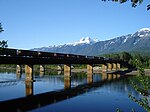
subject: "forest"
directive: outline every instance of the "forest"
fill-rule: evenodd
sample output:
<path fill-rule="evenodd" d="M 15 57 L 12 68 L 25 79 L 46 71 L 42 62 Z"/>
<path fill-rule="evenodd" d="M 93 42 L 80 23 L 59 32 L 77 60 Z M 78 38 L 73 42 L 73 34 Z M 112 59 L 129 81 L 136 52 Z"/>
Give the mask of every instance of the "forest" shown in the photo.
<path fill-rule="evenodd" d="M 136 53 L 129 53 L 124 51 L 119 53 L 104 54 L 103 56 L 109 58 L 121 59 L 124 60 L 129 61 L 129 64 L 134 65 L 132 66 L 139 68 L 137 67 L 141 67 L 145 69 L 150 69 L 150 59 L 149 55 L 145 54 L 144 56 L 144 54 Z"/>

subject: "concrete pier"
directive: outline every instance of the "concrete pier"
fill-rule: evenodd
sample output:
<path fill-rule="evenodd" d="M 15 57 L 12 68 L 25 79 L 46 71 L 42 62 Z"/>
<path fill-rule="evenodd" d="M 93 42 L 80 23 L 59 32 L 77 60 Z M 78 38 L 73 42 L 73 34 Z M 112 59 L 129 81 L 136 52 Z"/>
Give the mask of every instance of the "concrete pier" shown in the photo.
<path fill-rule="evenodd" d="M 33 65 L 25 65 L 25 73 L 30 74 L 34 73 L 33 72 Z"/>
<path fill-rule="evenodd" d="M 107 65 L 106 64 L 102 64 L 102 72 L 107 72 Z"/>
<path fill-rule="evenodd" d="M 121 67 L 120 63 L 117 63 L 117 69 L 120 69 Z"/>
<path fill-rule="evenodd" d="M 17 79 L 21 79 L 21 75 L 23 75 L 19 72 L 20 73 L 16 72 L 16 77 Z"/>
<path fill-rule="evenodd" d="M 40 65 L 40 72 L 45 72 L 45 65 Z"/>
<path fill-rule="evenodd" d="M 69 64 L 64 64 L 64 72 L 71 72 L 71 65 Z"/>
<path fill-rule="evenodd" d="M 16 73 L 22 73 L 22 66 L 21 65 L 17 65 L 16 68 Z"/>
<path fill-rule="evenodd" d="M 89 74 L 93 73 L 93 65 L 91 64 L 87 64 L 87 73 Z"/>
<path fill-rule="evenodd" d="M 112 63 L 107 63 L 107 67 L 108 67 L 107 71 L 112 71 L 112 65 L 113 67 Z"/>
<path fill-rule="evenodd" d="M 113 63 L 113 70 L 117 70 L 117 64 L 115 63 Z"/>
<path fill-rule="evenodd" d="M 66 77 L 70 77 L 71 75 L 71 65 L 69 64 L 64 64 L 64 76 Z"/>
<path fill-rule="evenodd" d="M 33 65 L 25 65 L 25 71 L 26 77 L 26 81 L 33 81 Z"/>

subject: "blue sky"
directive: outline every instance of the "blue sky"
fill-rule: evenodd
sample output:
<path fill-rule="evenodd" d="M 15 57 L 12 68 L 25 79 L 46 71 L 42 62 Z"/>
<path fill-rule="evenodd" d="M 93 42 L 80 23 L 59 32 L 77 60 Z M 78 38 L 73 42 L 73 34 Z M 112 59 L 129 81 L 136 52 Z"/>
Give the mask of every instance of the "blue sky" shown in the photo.
<path fill-rule="evenodd" d="M 103 2 L 100 0 L 0 0 L 0 22 L 2 23 L 4 31 L 0 35 L 0 40 L 5 39 L 3 40 L 8 40 L 8 44 L 10 48 L 15 48 L 28 49 L 32 48 L 45 46 L 62 44 L 70 42 L 78 41 L 81 37 L 87 37 L 96 38 L 100 40 L 105 40 L 135 32 L 140 29 L 146 27 L 150 27 L 150 11 L 146 11 L 146 5 L 150 3 L 149 0 L 144 0 L 144 2 L 140 5 L 135 8 L 131 8 L 131 3 L 129 2 L 122 4 L 111 2 Z"/>

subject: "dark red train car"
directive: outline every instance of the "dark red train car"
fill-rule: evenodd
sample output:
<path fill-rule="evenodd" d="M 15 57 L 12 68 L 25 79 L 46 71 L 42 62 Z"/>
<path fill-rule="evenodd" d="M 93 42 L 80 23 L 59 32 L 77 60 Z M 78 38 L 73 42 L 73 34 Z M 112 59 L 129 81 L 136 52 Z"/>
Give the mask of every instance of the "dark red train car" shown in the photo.
<path fill-rule="evenodd" d="M 10 49 L 4 48 L 6 49 L 0 49 L 0 56 L 17 56 L 17 50 L 15 49 Z"/>
<path fill-rule="evenodd" d="M 29 57 L 38 57 L 38 51 L 34 51 L 26 50 L 18 50 L 17 52 L 18 56 Z"/>
<path fill-rule="evenodd" d="M 41 57 L 46 58 L 50 58 L 54 57 L 54 53 L 48 52 L 46 52 L 38 51 L 38 56 Z"/>

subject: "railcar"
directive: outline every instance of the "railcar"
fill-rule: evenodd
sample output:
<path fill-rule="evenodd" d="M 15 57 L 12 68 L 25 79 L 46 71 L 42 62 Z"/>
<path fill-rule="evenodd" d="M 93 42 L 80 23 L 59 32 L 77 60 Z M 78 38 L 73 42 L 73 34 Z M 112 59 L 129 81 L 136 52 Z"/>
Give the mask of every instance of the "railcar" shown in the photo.
<path fill-rule="evenodd" d="M 70 56 L 70 54 L 67 54 L 66 57 L 69 58 Z"/>
<path fill-rule="evenodd" d="M 54 53 L 48 52 L 46 52 L 38 51 L 38 56 L 41 57 L 46 58 L 50 58 L 54 57 Z"/>
<path fill-rule="evenodd" d="M 77 58 L 84 59 L 87 57 L 83 55 L 78 55 Z"/>
<path fill-rule="evenodd" d="M 68 54 L 56 53 L 54 53 L 54 58 L 63 59 L 63 58 L 67 58 Z"/>
<path fill-rule="evenodd" d="M 26 50 L 18 50 L 17 52 L 18 56 L 29 57 L 38 57 L 39 55 L 38 56 L 38 51 L 34 51 Z"/>
<path fill-rule="evenodd" d="M 86 56 L 87 59 L 94 59 L 94 56 Z"/>
<path fill-rule="evenodd" d="M 94 56 L 94 59 L 100 59 L 100 57 Z"/>
<path fill-rule="evenodd" d="M 77 55 L 72 54 L 71 53 L 69 58 L 76 59 L 77 57 Z"/>
<path fill-rule="evenodd" d="M 104 60 L 104 57 L 95 57 L 95 59 Z"/>
<path fill-rule="evenodd" d="M 105 61 L 112 60 L 112 58 L 104 58 Z"/>
<path fill-rule="evenodd" d="M 6 49 L 0 49 L 0 56 L 17 56 L 17 50 L 15 49 L 10 49 L 4 48 Z"/>
<path fill-rule="evenodd" d="M 67 54 L 59 53 L 55 53 L 56 58 L 67 59 L 75 57 L 71 54 Z"/>

